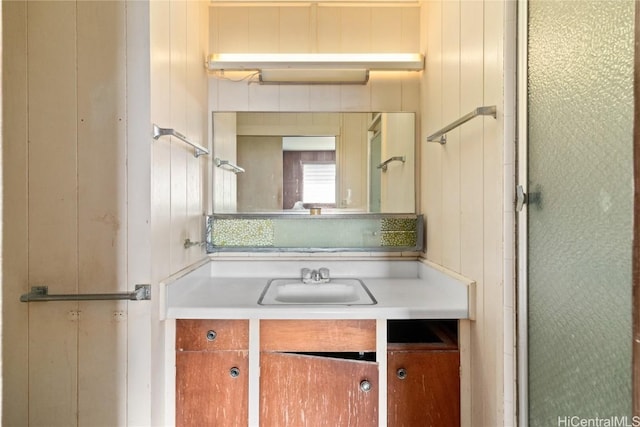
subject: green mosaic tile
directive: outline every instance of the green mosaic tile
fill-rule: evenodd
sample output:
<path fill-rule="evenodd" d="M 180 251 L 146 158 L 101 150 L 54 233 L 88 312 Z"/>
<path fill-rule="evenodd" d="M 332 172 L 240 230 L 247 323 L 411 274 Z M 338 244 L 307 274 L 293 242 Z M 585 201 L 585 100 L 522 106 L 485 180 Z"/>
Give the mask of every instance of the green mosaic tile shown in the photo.
<path fill-rule="evenodd" d="M 406 231 L 415 232 L 417 227 L 417 218 L 381 218 L 381 231 Z"/>
<path fill-rule="evenodd" d="M 380 236 L 381 240 L 381 246 L 392 247 L 415 247 L 417 243 L 417 235 L 416 231 L 382 231 Z"/>
<path fill-rule="evenodd" d="M 212 242 L 214 246 L 237 247 L 266 247 L 273 246 L 274 242 L 274 227 L 272 219 L 218 219 L 214 221 L 212 233 Z"/>

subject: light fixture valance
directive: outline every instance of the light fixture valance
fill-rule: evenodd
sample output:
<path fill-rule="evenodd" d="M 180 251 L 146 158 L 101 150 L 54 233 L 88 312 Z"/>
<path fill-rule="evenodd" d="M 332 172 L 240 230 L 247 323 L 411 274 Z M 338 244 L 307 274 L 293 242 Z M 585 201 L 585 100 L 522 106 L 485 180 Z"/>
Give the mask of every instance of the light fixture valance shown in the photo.
<path fill-rule="evenodd" d="M 209 70 L 256 70 L 279 69 L 304 69 L 308 70 L 323 69 L 335 69 L 370 70 L 395 70 L 418 71 L 424 69 L 424 58 L 422 54 L 414 53 L 308 53 L 282 54 L 252 53 L 222 53 L 209 55 L 206 65 Z"/>

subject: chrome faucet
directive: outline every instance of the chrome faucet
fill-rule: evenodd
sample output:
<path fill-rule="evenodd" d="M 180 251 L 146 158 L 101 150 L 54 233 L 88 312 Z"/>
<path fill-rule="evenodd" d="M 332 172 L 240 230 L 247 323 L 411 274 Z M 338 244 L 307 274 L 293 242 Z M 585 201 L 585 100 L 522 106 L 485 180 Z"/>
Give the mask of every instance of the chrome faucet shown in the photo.
<path fill-rule="evenodd" d="M 312 270 L 304 267 L 301 271 L 301 276 L 303 283 L 316 284 L 322 283 L 326 283 L 330 281 L 330 274 L 328 268 L 321 268 L 318 270 Z"/>

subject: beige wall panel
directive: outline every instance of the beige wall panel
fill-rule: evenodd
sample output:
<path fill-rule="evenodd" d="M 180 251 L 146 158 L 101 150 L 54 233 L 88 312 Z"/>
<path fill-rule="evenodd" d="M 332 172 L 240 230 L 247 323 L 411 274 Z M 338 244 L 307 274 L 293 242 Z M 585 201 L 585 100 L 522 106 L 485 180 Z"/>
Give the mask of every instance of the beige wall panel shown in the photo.
<path fill-rule="evenodd" d="M 425 213 L 426 231 L 426 255 L 428 259 L 442 265 L 442 217 L 443 213 L 442 198 L 442 158 L 443 148 L 438 144 L 426 141 L 426 137 L 440 128 L 445 124 L 442 117 L 442 2 L 422 2 L 423 18 L 429 36 L 423 42 L 426 47 L 425 70 L 423 74 L 423 95 L 425 100 L 422 113 L 422 154 L 421 180 L 423 184 L 422 205 L 421 212 Z"/>
<path fill-rule="evenodd" d="M 447 143 L 442 147 L 442 201 L 443 205 L 442 226 L 442 264 L 453 271 L 459 271 L 460 265 L 460 247 L 461 243 L 460 228 L 460 200 L 461 196 L 460 179 L 460 128 L 447 133 Z M 442 2 L 442 31 L 443 67 L 442 76 L 443 96 L 442 100 L 443 110 L 443 126 L 461 117 L 460 103 L 460 2 Z"/>
<path fill-rule="evenodd" d="M 171 274 L 170 264 L 171 230 L 171 204 L 170 195 L 171 177 L 170 173 L 171 159 L 171 144 L 169 138 L 164 137 L 152 142 L 151 191 L 152 255 L 152 283 L 157 283 Z M 151 121 L 162 127 L 170 127 L 171 115 L 171 94 L 169 90 L 171 86 L 171 43 L 170 32 L 165 30 L 171 27 L 170 10 L 169 2 L 153 2 L 150 6 L 150 44 L 151 62 L 150 66 L 151 78 L 150 92 L 151 102 Z"/>
<path fill-rule="evenodd" d="M 93 301 L 79 303 L 80 312 L 78 346 L 78 426 L 126 426 L 127 414 L 126 410 L 127 404 L 127 303 L 115 301 Z"/>
<path fill-rule="evenodd" d="M 278 86 L 268 86 L 250 85 L 245 82 L 241 82 L 237 83 L 230 80 L 220 79 L 217 84 L 218 85 L 217 100 L 219 111 L 244 111 L 249 110 L 249 92 L 250 88 L 256 92 L 252 92 L 252 99 L 262 96 L 263 88 L 268 87 L 270 95 L 277 91 Z M 229 73 L 225 73 L 229 78 L 238 79 L 244 77 L 247 73 Z M 270 101 L 275 109 L 278 109 L 277 98 L 271 98 Z M 259 98 L 264 100 L 265 98 Z"/>
<path fill-rule="evenodd" d="M 402 82 L 396 73 L 388 74 L 389 73 L 371 71 L 369 85 L 371 88 L 371 111 L 379 111 L 394 112 L 401 111 L 402 107 Z"/>
<path fill-rule="evenodd" d="M 187 135 L 199 144 L 206 147 L 208 144 L 206 123 L 207 119 L 206 90 L 207 76 L 202 64 L 202 59 L 206 53 L 206 38 L 202 36 L 203 31 L 202 24 L 208 29 L 208 24 L 200 19 L 203 2 L 197 1 L 186 2 L 186 84 L 187 88 L 186 111 L 186 129 Z M 203 154 L 198 159 L 187 157 L 187 181 L 186 185 L 187 197 L 187 212 L 186 237 L 195 242 L 201 242 L 204 236 L 203 225 L 203 217 L 205 196 L 203 190 L 206 177 L 203 173 L 206 169 L 207 162 L 212 158 Z M 185 251 L 189 264 L 201 259 L 205 249 L 201 246 L 195 246 Z"/>
<path fill-rule="evenodd" d="M 372 12 L 370 7 L 344 7 L 341 11 L 341 23 L 339 31 L 342 33 L 342 44 L 341 51 L 345 53 L 362 53 L 370 52 L 376 47 L 372 45 L 372 35 L 371 18 Z"/>
<path fill-rule="evenodd" d="M 337 197 L 339 204 L 345 199 L 349 190 L 351 190 L 351 203 L 347 206 L 343 206 L 351 209 L 366 207 L 367 202 L 368 188 L 367 184 L 368 164 L 367 158 L 368 154 L 368 134 L 367 130 L 369 122 L 369 115 L 365 113 L 347 113 L 342 115 L 342 125 L 341 136 L 339 140 L 338 159 L 338 164 L 340 187 Z"/>
<path fill-rule="evenodd" d="M 256 53 L 273 53 L 279 51 L 280 31 L 279 21 L 281 8 L 275 7 L 248 7 L 248 47 L 246 51 Z"/>
<path fill-rule="evenodd" d="M 171 207 L 171 272 L 178 271 L 188 265 L 187 253 L 183 247 L 184 241 L 188 236 L 186 226 L 188 221 L 187 206 L 187 174 L 189 162 L 198 163 L 192 153 L 192 148 L 176 138 L 171 137 L 171 161 L 170 165 L 171 181 L 170 203 Z M 172 1 L 171 6 L 171 105 L 171 127 L 182 133 L 186 133 L 187 121 L 187 87 L 187 24 L 186 1 Z M 195 138 L 188 134 L 187 138 Z"/>
<path fill-rule="evenodd" d="M 493 362 L 488 368 L 494 371 L 491 382 L 487 383 L 486 390 L 492 390 L 495 397 L 486 401 L 486 411 L 496 418 L 486 418 L 487 422 L 503 424 L 504 406 L 504 296 L 503 261 L 505 254 L 503 243 L 503 193 L 504 135 L 503 63 L 504 3 L 486 2 L 484 11 L 485 27 L 484 44 L 485 42 L 484 81 L 485 104 L 498 106 L 497 119 L 484 118 L 484 130 L 485 144 L 484 161 L 485 181 L 484 215 L 486 219 L 484 226 L 485 241 L 484 248 L 484 275 L 485 289 L 484 293 L 485 317 L 484 338 L 486 343 L 493 344 L 487 346 L 487 359 Z"/>
<path fill-rule="evenodd" d="M 247 102 L 243 104 L 243 110 L 264 111 L 278 111 L 279 107 L 279 87 L 276 85 L 262 85 L 254 84 L 246 85 L 236 84 L 239 86 L 243 86 L 248 91 Z"/>
<path fill-rule="evenodd" d="M 486 334 L 484 295 L 485 288 L 484 281 L 483 249 L 485 241 L 484 228 L 485 219 L 484 214 L 484 152 L 483 119 L 477 118 L 460 127 L 461 143 L 461 188 L 464 193 L 461 199 L 461 217 L 460 222 L 462 243 L 460 272 L 477 282 L 477 291 L 476 320 L 470 330 L 471 352 L 471 373 L 472 419 L 494 417 L 486 407 L 486 402 L 495 399 L 485 391 L 492 388 L 495 380 L 495 371 L 489 368 L 491 357 L 486 351 L 493 345 L 495 338 Z M 477 18 L 483 14 L 483 2 L 461 2 L 461 56 L 461 112 L 465 114 L 477 107 L 484 104 L 483 93 L 484 72 L 483 67 L 483 47 L 484 21 Z"/>
<path fill-rule="evenodd" d="M 460 201 L 460 216 L 461 238 L 463 242 L 461 246 L 460 273 L 478 282 L 482 281 L 483 273 L 482 257 L 483 241 L 483 187 L 483 118 L 477 118 L 466 123 L 460 127 L 460 174 L 462 194 Z M 483 14 L 483 2 L 465 1 L 460 3 L 460 62 L 460 110 L 463 115 L 484 104 L 483 103 L 483 21 L 477 18 Z"/>
<path fill-rule="evenodd" d="M 460 427 L 474 427 L 472 413 L 472 402 L 473 396 L 471 383 L 473 374 L 472 365 L 471 332 L 471 328 L 475 327 L 472 320 L 461 319 L 458 323 L 458 344 L 460 352 L 460 410 L 461 416 L 460 423 Z"/>
<path fill-rule="evenodd" d="M 127 251 L 127 286 L 129 291 L 137 284 L 151 283 L 151 228 L 150 224 L 151 212 L 151 153 L 153 141 L 150 135 L 150 65 L 149 46 L 150 22 L 149 3 L 135 0 L 127 0 L 126 24 L 127 74 Z M 151 405 L 151 397 L 149 392 L 150 376 L 149 362 L 152 358 L 149 339 L 151 335 L 149 318 L 150 314 L 150 304 L 137 302 L 127 304 L 126 338 L 127 362 L 126 366 L 127 426 L 150 425 Z"/>
<path fill-rule="evenodd" d="M 212 111 L 218 111 L 218 78 L 211 74 L 207 72 L 208 78 L 207 76 L 208 96 L 209 100 L 208 101 L 209 109 Z"/>
<path fill-rule="evenodd" d="M 214 53 L 219 52 L 219 29 L 218 20 L 220 8 L 208 7 L 208 24 L 209 28 L 208 33 L 208 45 L 209 49 L 208 53 Z"/>
<path fill-rule="evenodd" d="M 126 266 L 126 147 L 125 129 L 126 119 L 126 97 L 125 6 L 123 2 L 82 2 L 77 5 L 78 97 L 78 222 L 79 292 L 84 293 L 103 293 L 125 291 L 127 287 Z M 109 302 L 79 303 L 81 317 L 79 322 L 78 353 L 78 425 L 122 425 L 126 419 L 126 322 L 119 328 L 112 323 L 115 304 Z M 96 46 L 100 46 L 100 55 L 95 55 Z"/>
<path fill-rule="evenodd" d="M 77 161 L 76 119 L 77 115 L 76 93 L 76 63 L 75 4 L 64 2 L 30 2 L 28 6 L 28 59 L 35 64 L 56 64 L 55 67 L 29 67 L 28 73 L 29 95 L 29 225 L 31 238 L 29 244 L 30 284 L 50 284 L 56 293 L 77 292 L 77 185 L 76 181 Z"/>
<path fill-rule="evenodd" d="M 237 145 L 236 134 L 236 113 L 216 113 L 213 120 L 214 133 L 213 158 L 218 157 L 223 160 L 228 160 L 233 163 L 237 163 L 237 153 L 236 149 Z M 213 208 L 214 212 L 235 212 L 237 208 L 237 197 L 236 192 L 237 175 L 223 167 L 213 167 L 213 183 L 214 203 Z"/>
<path fill-rule="evenodd" d="M 311 32 L 315 27 L 311 21 L 311 9 L 308 7 L 280 7 L 279 23 L 280 33 L 279 51 L 284 53 L 293 52 L 291 53 L 309 52 L 313 46 L 316 35 Z"/>
<path fill-rule="evenodd" d="M 371 89 L 370 84 L 366 85 L 346 85 L 341 87 L 340 98 L 341 111 L 354 111 L 358 112 L 367 111 L 371 111 Z"/>
<path fill-rule="evenodd" d="M 418 35 L 420 34 L 420 23 L 422 8 L 418 7 L 405 7 L 401 9 L 402 13 L 402 20 L 401 27 L 402 33 L 401 48 L 403 52 L 419 52 L 424 53 L 424 51 L 420 49 L 420 39 Z"/>
<path fill-rule="evenodd" d="M 224 7 L 219 9 L 216 25 L 218 36 L 218 40 L 217 53 L 232 53 L 247 52 L 249 48 L 249 7 Z M 209 23 L 212 25 L 215 23 Z"/>
<path fill-rule="evenodd" d="M 84 2 L 77 5 L 78 59 L 78 217 L 79 290 L 86 293 L 116 292 L 126 290 L 126 181 L 126 145 L 125 132 L 126 118 L 125 5 L 121 2 Z M 95 55 L 96 46 L 101 46 L 99 55 Z"/>
<path fill-rule="evenodd" d="M 312 111 L 340 111 L 340 102 L 341 88 L 338 86 L 333 86 L 313 85 L 309 87 L 309 109 Z"/>
<path fill-rule="evenodd" d="M 204 156 L 200 161 L 201 199 L 200 206 L 199 231 L 200 240 L 204 239 L 205 227 L 205 223 L 202 215 L 212 212 L 212 190 L 211 186 L 212 166 L 212 156 Z M 201 73 L 199 80 L 200 88 L 199 97 L 201 109 L 199 113 L 201 120 L 201 134 L 202 142 L 212 153 L 211 140 L 211 115 L 208 103 L 208 77 L 207 72 L 199 68 Z M 210 51 L 208 40 L 209 25 L 208 2 L 200 1 L 198 17 L 199 21 L 200 47 L 201 52 L 205 55 Z M 198 57 L 194 57 L 194 64 L 198 62 Z M 204 253 L 204 247 L 201 247 L 201 251 L 200 255 Z M 201 53 L 200 59 L 204 56 Z"/>
<path fill-rule="evenodd" d="M 46 284 L 52 293 L 74 293 L 78 291 L 77 226 L 77 165 L 76 42 L 76 4 L 69 2 L 29 2 L 28 7 L 28 62 L 35 64 L 56 64 L 55 67 L 28 67 L 29 101 L 29 271 L 31 285 Z M 68 321 L 67 313 L 78 305 L 62 303 L 55 305 L 29 306 L 29 425 L 75 425 L 77 417 L 77 323 Z"/>
<path fill-rule="evenodd" d="M 77 384 L 78 380 L 77 372 L 78 360 L 77 346 L 78 342 L 78 304 L 73 302 L 57 302 L 55 303 L 34 303 L 30 305 L 29 364 L 29 426 L 56 427 L 65 427 L 77 425 L 78 408 L 77 404 L 78 394 Z"/>
<path fill-rule="evenodd" d="M 281 85 L 279 88 L 279 111 L 309 111 L 309 85 Z"/>
<path fill-rule="evenodd" d="M 412 72 L 404 76 L 401 81 L 401 102 L 400 111 L 415 112 L 417 113 L 421 111 L 421 90 L 422 72 Z"/>
<path fill-rule="evenodd" d="M 371 8 L 371 46 L 377 52 L 398 52 L 402 47 L 402 41 L 403 8 Z"/>
<path fill-rule="evenodd" d="M 150 132 L 150 88 L 149 75 L 150 71 L 149 44 L 149 7 L 147 3 L 134 0 L 127 0 L 126 24 L 127 28 L 126 52 L 127 58 L 127 96 L 126 100 L 127 118 L 127 224 L 127 290 L 131 290 L 134 284 L 150 283 L 151 251 L 150 237 L 151 179 L 151 156 L 153 141 Z"/>
<path fill-rule="evenodd" d="M 1 425 L 10 426 L 28 425 L 28 305 L 18 301 L 20 295 L 29 291 L 28 260 L 28 170 L 27 119 L 27 27 L 26 22 L 27 2 L 6 2 L 2 4 L 3 51 L 3 80 L 2 87 L 3 97 L 2 120 L 5 124 L 2 137 L 3 182 L 11 184 L 3 187 L 2 274 L 3 285 L 2 294 L 2 324 L 12 326 L 3 328 L 2 356 L 3 400 Z"/>
<path fill-rule="evenodd" d="M 171 187 L 173 138 L 163 137 L 153 143 L 151 157 L 151 231 L 152 253 L 151 276 L 152 294 L 156 296 L 159 291 L 157 283 L 172 273 L 172 258 Z M 151 87 L 151 121 L 163 127 L 174 127 L 174 115 L 172 107 L 173 61 L 173 39 L 171 35 L 173 31 L 172 6 L 169 1 L 154 1 L 149 4 L 150 19 Z M 162 326 L 158 321 L 159 305 L 155 297 L 150 303 L 149 338 L 150 361 L 145 368 L 149 373 L 150 381 L 148 385 L 151 411 L 149 415 L 150 420 L 149 425 L 165 425 L 164 414 L 165 393 L 164 384 L 164 340 Z M 177 129 L 180 133 L 186 130 Z"/>
<path fill-rule="evenodd" d="M 382 160 L 400 156 L 405 156 L 405 163 L 393 162 L 387 166 L 387 171 L 381 173 L 381 211 L 395 213 L 415 213 L 415 197 L 414 174 L 415 167 L 414 142 L 415 116 L 411 115 L 382 114 Z"/>
<path fill-rule="evenodd" d="M 237 149 L 238 163 L 245 166 L 246 172 L 237 176 L 237 192 L 238 210 L 242 212 L 279 211 L 283 209 L 283 167 L 282 138 L 278 136 L 239 136 L 237 140 Z"/>
<path fill-rule="evenodd" d="M 340 116 L 334 113 L 336 111 L 332 111 L 325 113 L 317 113 L 313 114 L 313 124 L 325 126 L 329 127 L 336 127 L 336 128 L 340 126 Z"/>
<path fill-rule="evenodd" d="M 321 53 L 337 53 L 341 52 L 341 32 L 336 29 L 340 29 L 341 21 L 341 7 L 322 6 L 317 8 L 316 18 L 317 22 L 316 32 L 317 36 L 317 50 Z"/>

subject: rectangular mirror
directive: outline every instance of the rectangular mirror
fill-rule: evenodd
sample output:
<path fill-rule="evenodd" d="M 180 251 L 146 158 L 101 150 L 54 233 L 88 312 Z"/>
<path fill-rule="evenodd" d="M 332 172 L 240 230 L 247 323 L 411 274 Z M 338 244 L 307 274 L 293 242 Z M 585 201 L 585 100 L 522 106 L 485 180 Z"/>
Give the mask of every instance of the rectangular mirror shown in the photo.
<path fill-rule="evenodd" d="M 251 213 L 306 214 L 319 212 L 323 214 L 358 213 L 415 213 L 415 113 L 331 112 L 213 112 L 213 159 L 214 213 Z"/>

